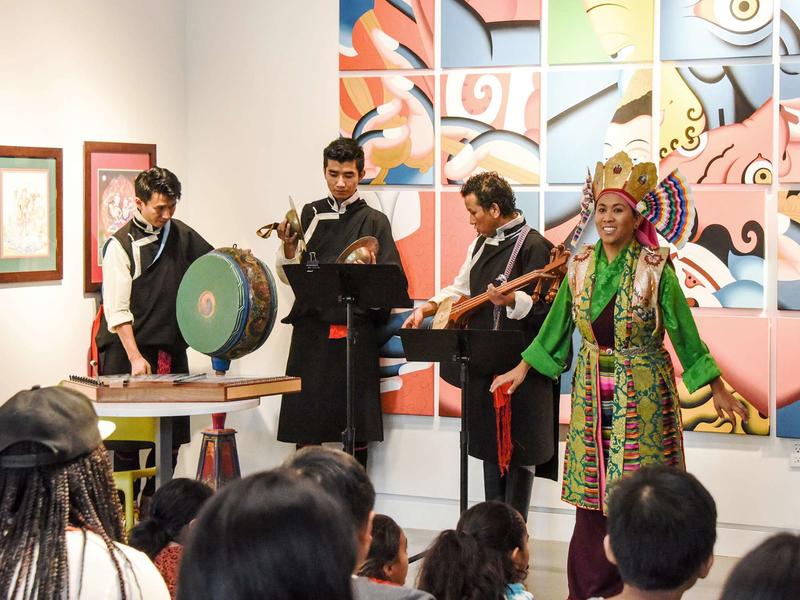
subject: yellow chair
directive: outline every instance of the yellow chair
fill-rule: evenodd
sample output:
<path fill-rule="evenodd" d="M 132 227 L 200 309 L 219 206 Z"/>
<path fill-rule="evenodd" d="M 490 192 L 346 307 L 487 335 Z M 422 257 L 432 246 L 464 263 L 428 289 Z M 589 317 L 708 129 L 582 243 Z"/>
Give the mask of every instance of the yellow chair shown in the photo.
<path fill-rule="evenodd" d="M 149 443 L 155 444 L 157 433 L 157 419 L 152 417 L 113 418 L 104 416 L 105 420 L 112 421 L 116 426 L 114 431 L 105 441 L 126 441 Z M 125 527 L 128 532 L 135 525 L 134 510 L 134 482 L 138 479 L 154 477 L 156 473 L 156 467 L 150 467 L 123 471 L 114 471 L 113 476 L 116 489 L 121 491 L 124 495 Z"/>

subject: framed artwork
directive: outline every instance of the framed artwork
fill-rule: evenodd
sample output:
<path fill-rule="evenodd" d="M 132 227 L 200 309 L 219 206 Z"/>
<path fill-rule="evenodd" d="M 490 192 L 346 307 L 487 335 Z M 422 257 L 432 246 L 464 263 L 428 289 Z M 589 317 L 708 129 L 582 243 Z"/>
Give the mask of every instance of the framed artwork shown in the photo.
<path fill-rule="evenodd" d="M 133 215 L 135 208 L 135 197 L 134 182 L 138 173 L 156 165 L 156 145 L 106 142 L 84 142 L 84 291 L 88 293 L 99 292 L 102 281 L 102 249 L 107 239 L 123 226 Z"/>
<path fill-rule="evenodd" d="M 56 280 L 62 279 L 63 244 L 62 239 L 62 148 L 43 148 L 0 146 L 0 283 L 11 283 Z"/>

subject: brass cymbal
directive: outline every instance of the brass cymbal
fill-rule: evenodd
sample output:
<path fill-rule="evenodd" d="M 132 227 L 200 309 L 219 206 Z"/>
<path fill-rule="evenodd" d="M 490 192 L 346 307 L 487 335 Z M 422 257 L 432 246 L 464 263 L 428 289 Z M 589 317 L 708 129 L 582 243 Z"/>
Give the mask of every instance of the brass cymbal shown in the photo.
<path fill-rule="evenodd" d="M 290 209 L 285 215 L 285 219 L 288 221 L 291 231 L 298 236 L 298 242 L 305 244 L 304 233 L 300 217 L 291 197 L 289 197 Z M 276 230 L 280 224 L 276 222 L 265 225 L 258 229 L 256 233 L 259 237 L 266 238 L 270 237 L 272 231 Z"/>
<path fill-rule="evenodd" d="M 336 264 L 352 264 L 360 261 L 367 264 L 371 263 L 371 254 L 377 255 L 379 251 L 379 242 L 374 236 L 365 236 L 352 243 L 346 248 L 342 252 L 336 260 Z"/>

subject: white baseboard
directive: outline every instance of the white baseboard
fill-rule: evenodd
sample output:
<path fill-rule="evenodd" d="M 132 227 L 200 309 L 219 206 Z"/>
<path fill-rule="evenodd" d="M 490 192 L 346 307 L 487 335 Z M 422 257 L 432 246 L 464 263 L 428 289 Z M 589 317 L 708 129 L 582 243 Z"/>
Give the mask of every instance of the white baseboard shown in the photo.
<path fill-rule="evenodd" d="M 375 511 L 392 516 L 403 528 L 438 531 L 455 527 L 459 514 L 458 500 L 443 498 L 431 498 L 390 494 L 377 494 Z M 715 554 L 720 556 L 741 557 L 768 537 L 783 530 L 777 528 L 753 526 L 733 523 L 718 523 Z M 563 508 L 540 507 L 532 506 L 529 515 L 529 533 L 536 539 L 569 542 L 574 524 L 574 510 L 565 504 Z"/>

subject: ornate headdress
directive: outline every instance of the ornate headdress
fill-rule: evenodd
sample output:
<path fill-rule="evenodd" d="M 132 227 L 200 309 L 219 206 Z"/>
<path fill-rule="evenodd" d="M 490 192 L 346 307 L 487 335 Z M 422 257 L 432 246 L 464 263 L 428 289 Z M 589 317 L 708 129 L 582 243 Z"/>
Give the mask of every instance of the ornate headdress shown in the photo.
<path fill-rule="evenodd" d="M 588 200 L 584 203 L 579 224 L 573 237 L 573 245 L 577 242 L 594 209 L 595 201 L 606 194 L 613 193 L 626 199 L 644 218 L 636 234 L 638 241 L 649 246 L 658 246 L 657 232 L 669 242 L 680 248 L 687 242 L 695 221 L 695 209 L 689 186 L 676 169 L 659 183 L 655 164 L 648 162 L 634 164 L 630 157 L 624 152 L 618 152 L 605 163 L 597 162 Z"/>

